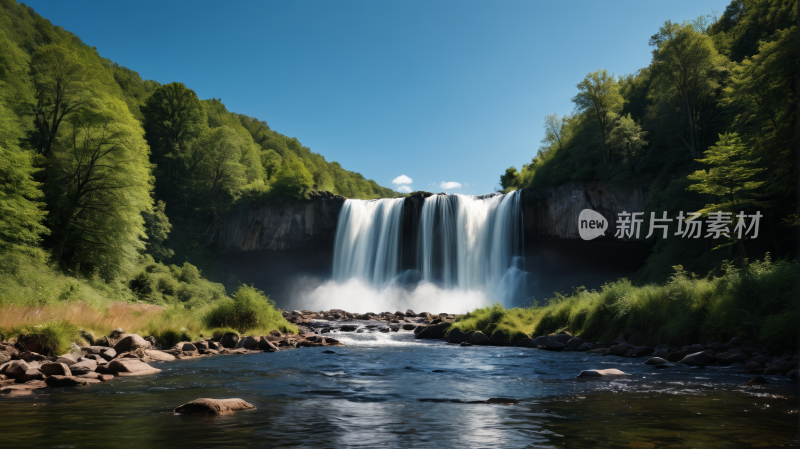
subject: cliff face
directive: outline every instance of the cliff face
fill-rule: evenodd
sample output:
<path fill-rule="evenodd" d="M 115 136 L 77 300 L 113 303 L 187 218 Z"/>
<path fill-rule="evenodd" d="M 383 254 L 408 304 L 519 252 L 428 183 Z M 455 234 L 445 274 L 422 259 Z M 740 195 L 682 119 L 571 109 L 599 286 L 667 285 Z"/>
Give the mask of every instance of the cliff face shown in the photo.
<path fill-rule="evenodd" d="M 296 200 L 286 199 L 274 200 L 260 208 L 241 212 L 221 218 L 212 229 L 213 248 L 219 254 L 226 254 L 265 250 L 286 250 L 327 249 L 332 248 L 334 240 L 338 215 L 346 198 L 326 192 L 321 192 L 307 200 Z"/>
<path fill-rule="evenodd" d="M 265 250 L 299 250 L 332 249 L 339 212 L 346 198 L 326 192 L 321 192 L 307 200 L 275 199 L 263 207 L 234 214 L 221 218 L 213 228 L 213 247 L 218 254 L 226 254 Z M 526 241 L 541 239 L 556 239 L 579 240 L 578 217 L 582 209 L 591 209 L 603 215 L 610 223 L 605 239 L 612 239 L 616 228 L 616 219 L 619 212 L 642 212 L 645 207 L 644 193 L 640 187 L 634 186 L 606 187 L 597 183 L 571 182 L 558 186 L 549 188 L 544 192 L 535 193 L 529 190 L 523 190 L 521 200 Z M 416 195 L 405 200 L 403 212 L 403 255 L 412 254 L 411 246 L 415 244 L 424 195 Z M 407 260 L 402 265 L 413 265 L 413 261 Z"/>
<path fill-rule="evenodd" d="M 609 227 L 605 234 L 607 239 L 613 238 L 616 228 L 617 214 L 621 212 L 643 212 L 645 208 L 645 198 L 643 190 L 637 186 L 624 186 L 608 187 L 595 182 L 570 182 L 559 186 L 547 188 L 546 193 L 537 194 L 527 189 L 522 191 L 522 206 L 526 240 L 542 238 L 579 239 L 578 218 L 581 211 L 585 209 L 591 209 L 603 215 L 609 222 Z"/>

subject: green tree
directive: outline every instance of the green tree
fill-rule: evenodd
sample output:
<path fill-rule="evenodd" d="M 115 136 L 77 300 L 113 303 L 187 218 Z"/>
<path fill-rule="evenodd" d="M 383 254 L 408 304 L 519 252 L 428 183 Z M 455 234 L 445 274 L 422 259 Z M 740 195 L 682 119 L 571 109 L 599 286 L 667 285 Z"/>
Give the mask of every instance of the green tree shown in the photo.
<path fill-rule="evenodd" d="M 52 146 L 58 135 L 59 128 L 65 119 L 79 108 L 84 100 L 83 88 L 84 76 L 84 70 L 76 53 L 65 46 L 58 44 L 51 44 L 40 47 L 34 54 L 31 63 L 31 71 L 36 93 L 36 103 L 34 109 L 34 122 L 37 129 L 33 139 L 39 153 L 48 157 L 52 151 Z"/>
<path fill-rule="evenodd" d="M 636 163 L 640 159 L 642 150 L 647 144 L 645 137 L 648 133 L 642 130 L 641 126 L 632 119 L 630 113 L 625 116 L 620 116 L 609 135 L 609 145 L 613 148 L 617 149 L 617 152 L 622 155 L 629 168 L 629 173 L 633 173 Z"/>
<path fill-rule="evenodd" d="M 153 208 L 150 193 L 152 182 L 148 160 L 148 149 L 138 122 L 131 115 L 123 101 L 109 96 L 99 95 L 89 101 L 67 121 L 69 128 L 53 147 L 53 153 L 48 162 L 48 202 L 51 212 L 49 220 L 54 242 L 54 255 L 58 261 L 76 265 L 83 271 L 97 270 L 104 279 L 111 279 L 131 268 L 137 259 L 138 251 L 144 249 L 142 241 L 145 235 L 142 213 Z"/>
<path fill-rule="evenodd" d="M 41 236 L 49 231 L 41 224 L 45 215 L 41 201 L 42 193 L 33 178 L 35 171 L 32 153 L 20 147 L 19 143 L 31 126 L 25 115 L 33 103 L 33 94 L 31 82 L 27 74 L 28 56 L 15 44 L 9 40 L 4 32 L 0 31 L 0 83 L 0 252 L 7 255 L 18 252 L 29 254 L 41 259 L 45 255 L 39 247 Z"/>
<path fill-rule="evenodd" d="M 272 180 L 277 173 L 282 163 L 283 159 L 277 152 L 271 149 L 262 150 L 260 154 L 261 162 L 262 165 L 265 170 L 267 177 L 267 179 Z"/>
<path fill-rule="evenodd" d="M 719 55 L 710 37 L 698 31 L 692 23 L 679 24 L 667 21 L 651 39 L 650 44 L 654 47 L 652 69 L 653 90 L 656 102 L 661 104 L 661 116 L 675 122 L 674 133 L 693 157 L 699 156 L 699 146 L 703 139 L 703 133 L 708 127 L 708 123 L 714 116 L 712 109 L 716 102 L 716 91 L 720 85 L 719 80 L 726 68 L 727 60 L 723 55 Z"/>
<path fill-rule="evenodd" d="M 515 189 L 519 187 L 519 174 L 517 168 L 512 166 L 508 168 L 505 172 L 500 178 L 500 184 L 504 191 Z"/>
<path fill-rule="evenodd" d="M 552 113 L 547 115 L 543 126 L 545 130 L 545 135 L 541 142 L 544 145 L 549 148 L 550 146 L 555 145 L 559 151 L 563 151 L 570 136 L 570 129 L 568 125 L 571 116 L 560 116 L 556 113 Z"/>
<path fill-rule="evenodd" d="M 245 166 L 240 162 L 241 158 L 242 139 L 232 130 L 226 126 L 219 126 L 203 133 L 191 146 L 191 153 L 192 167 L 190 173 L 195 185 L 200 186 L 194 192 L 196 197 L 205 199 L 207 205 L 202 209 L 211 209 L 217 212 L 238 195 L 241 190 L 247 183 Z"/>
<path fill-rule="evenodd" d="M 740 137 L 735 133 L 719 134 L 719 139 L 715 146 L 711 146 L 706 152 L 706 157 L 697 161 L 710 166 L 708 170 L 698 170 L 691 174 L 687 178 L 696 182 L 687 189 L 715 196 L 720 198 L 721 202 L 706 205 L 702 212 L 721 210 L 734 211 L 742 206 L 745 201 L 753 200 L 753 191 L 763 183 L 750 180 L 763 169 L 752 166 L 759 161 L 741 141 Z"/>
<path fill-rule="evenodd" d="M 174 255 L 174 251 L 163 245 L 167 239 L 172 228 L 165 211 L 167 204 L 159 200 L 154 205 L 150 211 L 146 211 L 142 213 L 144 219 L 146 235 L 147 234 L 146 253 L 151 255 L 155 261 L 159 262 L 167 260 Z"/>
<path fill-rule="evenodd" d="M 613 162 L 613 155 L 610 148 L 607 144 L 608 133 L 617 113 L 621 110 L 624 104 L 624 100 L 620 93 L 619 86 L 613 74 L 609 74 L 607 70 L 602 69 L 588 74 L 578 85 L 579 93 L 572 99 L 577 111 L 590 114 L 595 120 L 599 127 L 600 139 L 600 144 L 606 168 L 610 169 Z"/>
<path fill-rule="evenodd" d="M 306 168 L 301 159 L 290 150 L 284 155 L 284 159 L 280 169 L 277 174 L 275 182 L 272 187 L 275 193 L 286 196 L 301 198 L 305 196 L 306 192 L 312 188 L 314 184 L 313 177 Z"/>
<path fill-rule="evenodd" d="M 205 110 L 193 90 L 187 88 L 183 83 L 175 82 L 158 87 L 147 100 L 141 109 L 144 118 L 142 123 L 147 141 L 152 152 L 152 160 L 156 166 L 157 192 L 159 197 L 165 199 L 175 199 L 172 204 L 186 204 L 186 187 L 189 181 L 185 178 L 187 170 L 186 162 L 189 143 L 199 136 L 207 126 Z"/>

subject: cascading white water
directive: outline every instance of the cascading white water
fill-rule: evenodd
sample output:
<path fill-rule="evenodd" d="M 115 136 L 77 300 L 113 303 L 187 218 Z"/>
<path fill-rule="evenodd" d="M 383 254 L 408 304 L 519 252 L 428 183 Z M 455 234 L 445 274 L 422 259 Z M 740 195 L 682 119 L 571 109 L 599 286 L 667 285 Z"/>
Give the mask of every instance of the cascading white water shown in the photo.
<path fill-rule="evenodd" d="M 460 195 L 436 195 L 426 198 L 422 209 L 419 233 L 418 262 L 424 280 L 441 283 L 445 288 L 457 288 L 463 290 L 482 290 L 505 302 L 514 302 L 525 298 L 525 280 L 522 233 L 522 224 L 518 191 L 503 195 L 472 196 Z"/>
<path fill-rule="evenodd" d="M 333 279 L 340 282 L 353 278 L 359 278 L 377 286 L 384 285 L 396 276 L 400 267 L 400 240 L 403 199 L 386 199 L 367 201 L 347 199 L 340 212 L 335 237 L 333 272 Z"/>
<path fill-rule="evenodd" d="M 518 191 L 504 195 L 499 194 L 479 196 L 453 195 L 434 195 L 424 200 L 419 223 L 417 243 L 405 247 L 412 249 L 416 246 L 416 267 L 401 267 L 401 247 L 403 199 L 388 199 L 367 201 L 347 200 L 340 213 L 336 232 L 333 271 L 334 282 L 342 283 L 355 278 L 379 289 L 387 288 L 390 284 L 408 285 L 410 279 L 422 279 L 424 283 L 438 285 L 446 290 L 477 291 L 484 293 L 488 299 L 499 300 L 507 304 L 519 303 L 525 299 L 526 274 L 524 265 L 521 216 Z"/>

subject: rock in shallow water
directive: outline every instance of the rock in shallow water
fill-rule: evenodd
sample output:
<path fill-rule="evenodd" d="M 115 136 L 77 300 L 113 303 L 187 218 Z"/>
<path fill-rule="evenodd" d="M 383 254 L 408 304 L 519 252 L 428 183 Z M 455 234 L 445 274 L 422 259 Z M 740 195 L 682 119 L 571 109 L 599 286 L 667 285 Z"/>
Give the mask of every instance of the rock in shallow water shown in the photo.
<path fill-rule="evenodd" d="M 178 407 L 173 411 L 184 414 L 200 414 L 223 415 L 230 414 L 238 411 L 255 409 L 256 407 L 239 398 L 223 399 L 200 398 Z"/>
<path fill-rule="evenodd" d="M 603 369 L 601 370 L 585 370 L 581 372 L 578 376 L 579 378 L 596 377 L 623 376 L 628 375 L 628 374 L 619 370 L 615 369 Z"/>

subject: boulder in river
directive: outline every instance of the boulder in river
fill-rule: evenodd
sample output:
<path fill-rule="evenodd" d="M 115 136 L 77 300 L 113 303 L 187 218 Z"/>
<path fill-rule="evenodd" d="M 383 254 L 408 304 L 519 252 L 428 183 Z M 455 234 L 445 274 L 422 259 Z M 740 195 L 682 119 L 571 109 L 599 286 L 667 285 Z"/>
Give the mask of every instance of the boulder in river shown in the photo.
<path fill-rule="evenodd" d="M 547 338 L 539 343 L 537 346 L 540 349 L 552 351 L 559 351 L 563 350 L 566 346 L 565 344 L 560 342 L 556 339 L 552 338 Z"/>
<path fill-rule="evenodd" d="M 519 340 L 516 344 L 517 347 L 536 348 L 536 346 L 534 342 L 534 339 L 528 338 L 524 338 Z"/>
<path fill-rule="evenodd" d="M 577 350 L 586 342 L 584 339 L 577 337 L 573 337 L 566 343 L 568 347 L 570 347 Z"/>
<path fill-rule="evenodd" d="M 603 369 L 599 370 L 584 370 L 576 377 L 583 378 L 607 377 L 622 376 L 628 375 L 628 374 L 617 369 Z"/>
<path fill-rule="evenodd" d="M 158 350 L 145 350 L 146 355 L 155 361 L 174 361 L 176 358 L 172 355 L 162 351 Z"/>
<path fill-rule="evenodd" d="M 140 336 L 136 334 L 129 334 L 122 337 L 114 346 L 114 350 L 118 353 L 130 352 L 140 348 L 145 349 L 150 349 L 150 343 Z"/>
<path fill-rule="evenodd" d="M 117 376 L 134 376 L 154 374 L 159 372 L 162 370 L 154 368 L 138 359 L 134 358 L 123 358 L 125 359 L 120 359 L 110 362 L 106 368 L 109 374 L 113 374 Z"/>
<path fill-rule="evenodd" d="M 643 363 L 647 365 L 655 366 L 664 365 L 669 362 L 665 359 L 658 357 L 652 357 Z"/>
<path fill-rule="evenodd" d="M 240 338 L 238 334 L 231 332 L 223 334 L 220 340 L 220 344 L 225 348 L 231 349 L 235 348 Z"/>
<path fill-rule="evenodd" d="M 710 364 L 709 355 L 704 352 L 697 352 L 684 356 L 678 363 L 690 366 L 704 366 Z M 713 363 L 713 361 L 710 362 Z"/>
<path fill-rule="evenodd" d="M 50 362 L 42 365 L 40 369 L 43 373 L 49 376 L 57 375 L 64 376 L 72 376 L 72 373 L 70 367 L 63 363 Z"/>
<path fill-rule="evenodd" d="M 10 378 L 15 379 L 22 379 L 25 374 L 30 368 L 27 362 L 20 360 L 14 360 L 3 365 L 2 369 L 0 369 L 0 374 L 3 374 Z"/>
<path fill-rule="evenodd" d="M 447 341 L 451 343 L 461 343 L 467 341 L 468 338 L 466 333 L 459 328 L 454 328 L 450 330 L 450 331 L 447 337 Z"/>
<path fill-rule="evenodd" d="M 468 343 L 475 345 L 485 345 L 489 343 L 489 339 L 483 332 L 479 331 L 474 331 L 476 332 L 471 332 L 468 339 Z"/>
<path fill-rule="evenodd" d="M 278 351 L 278 347 L 273 344 L 266 336 L 261 336 L 258 341 L 257 348 L 263 351 L 269 351 L 271 352 Z"/>
<path fill-rule="evenodd" d="M 244 348 L 249 350 L 253 350 L 258 349 L 258 339 L 252 336 L 246 336 L 239 340 L 236 346 L 238 348 Z"/>
<path fill-rule="evenodd" d="M 251 410 L 257 408 L 241 399 L 236 398 L 228 399 L 222 399 L 200 398 L 177 407 L 174 411 L 178 413 L 189 414 L 225 415 L 244 410 Z"/>

